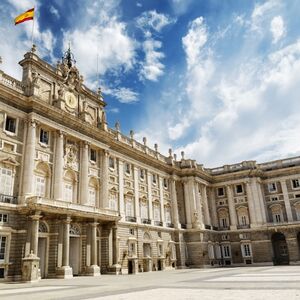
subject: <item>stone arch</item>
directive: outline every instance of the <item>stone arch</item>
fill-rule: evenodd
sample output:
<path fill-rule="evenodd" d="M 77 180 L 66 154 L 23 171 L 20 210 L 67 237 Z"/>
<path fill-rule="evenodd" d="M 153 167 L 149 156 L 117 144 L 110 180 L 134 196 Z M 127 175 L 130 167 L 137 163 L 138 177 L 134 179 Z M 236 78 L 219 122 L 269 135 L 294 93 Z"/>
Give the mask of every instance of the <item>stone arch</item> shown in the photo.
<path fill-rule="evenodd" d="M 288 248 L 285 235 L 283 233 L 279 232 L 274 232 L 276 233 L 273 233 L 271 238 L 273 249 L 273 261 L 274 265 L 288 265 L 289 263 L 289 255 Z"/>
<path fill-rule="evenodd" d="M 48 177 L 51 175 L 51 169 L 48 163 L 44 162 L 38 162 L 35 169 L 35 173 L 38 174 Z"/>
<path fill-rule="evenodd" d="M 149 232 L 145 232 L 143 236 L 143 240 L 146 241 L 151 241 L 152 239 L 151 234 Z"/>
<path fill-rule="evenodd" d="M 39 224 L 38 232 L 41 233 L 49 233 L 49 225 L 44 221 L 40 221 Z"/>
<path fill-rule="evenodd" d="M 64 174 L 64 179 L 71 182 L 76 182 L 77 180 L 77 176 L 76 174 L 73 170 L 69 169 L 65 171 Z"/>

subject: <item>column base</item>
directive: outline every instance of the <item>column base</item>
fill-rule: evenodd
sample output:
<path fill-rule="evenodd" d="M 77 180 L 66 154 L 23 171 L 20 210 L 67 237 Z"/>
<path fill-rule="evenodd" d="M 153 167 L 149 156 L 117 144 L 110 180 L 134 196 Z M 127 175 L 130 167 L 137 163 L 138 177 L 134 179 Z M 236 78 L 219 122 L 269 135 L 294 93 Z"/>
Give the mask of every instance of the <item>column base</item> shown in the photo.
<path fill-rule="evenodd" d="M 121 273 L 121 265 L 119 264 L 115 264 L 111 266 L 108 268 L 108 274 L 120 275 Z"/>
<path fill-rule="evenodd" d="M 90 265 L 92 266 L 88 266 L 86 269 L 86 275 L 89 276 L 93 276 L 95 277 L 100 276 L 100 267 L 96 265 Z"/>
<path fill-rule="evenodd" d="M 73 272 L 71 267 L 69 266 L 63 266 L 56 269 L 56 278 L 67 279 L 73 278 Z"/>
<path fill-rule="evenodd" d="M 32 253 L 22 259 L 22 281 L 25 282 L 36 282 L 40 280 L 39 264 L 40 258 L 39 258 L 34 254 Z"/>

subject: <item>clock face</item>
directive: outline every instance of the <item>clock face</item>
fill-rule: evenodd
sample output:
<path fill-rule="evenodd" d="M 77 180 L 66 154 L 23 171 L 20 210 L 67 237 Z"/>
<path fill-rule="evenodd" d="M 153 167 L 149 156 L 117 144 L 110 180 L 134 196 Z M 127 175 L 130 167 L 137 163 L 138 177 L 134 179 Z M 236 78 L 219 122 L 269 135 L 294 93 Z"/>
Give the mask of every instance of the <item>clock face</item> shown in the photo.
<path fill-rule="evenodd" d="M 76 107 L 77 103 L 76 96 L 73 94 L 69 92 L 66 93 L 66 99 L 65 97 L 66 103 L 68 106 L 69 107 L 73 109 Z"/>

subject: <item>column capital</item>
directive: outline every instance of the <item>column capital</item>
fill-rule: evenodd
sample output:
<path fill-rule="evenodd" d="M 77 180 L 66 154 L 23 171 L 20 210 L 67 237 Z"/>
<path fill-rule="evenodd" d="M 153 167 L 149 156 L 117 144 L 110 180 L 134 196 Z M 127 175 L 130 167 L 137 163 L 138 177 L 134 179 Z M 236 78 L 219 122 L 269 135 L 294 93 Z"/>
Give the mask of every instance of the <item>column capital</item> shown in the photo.
<path fill-rule="evenodd" d="M 91 225 L 89 226 L 96 227 L 99 225 L 99 222 L 95 222 L 97 221 L 89 223 Z"/>
<path fill-rule="evenodd" d="M 32 118 L 28 118 L 30 119 L 25 119 L 24 122 L 29 126 L 31 126 L 35 128 L 38 124 L 40 124 L 38 121 Z"/>
<path fill-rule="evenodd" d="M 82 148 L 86 148 L 91 145 L 91 143 L 87 141 L 81 141 L 81 146 Z"/>
<path fill-rule="evenodd" d="M 33 214 L 35 215 L 31 215 L 30 217 L 33 221 L 34 220 L 38 221 L 42 216 L 38 214 Z"/>
<path fill-rule="evenodd" d="M 66 224 L 70 224 L 72 220 L 70 216 L 67 216 L 66 219 L 63 220 L 63 223 Z"/>
<path fill-rule="evenodd" d="M 66 132 L 65 132 L 61 130 L 57 130 L 56 133 L 59 138 L 62 138 L 67 135 Z"/>

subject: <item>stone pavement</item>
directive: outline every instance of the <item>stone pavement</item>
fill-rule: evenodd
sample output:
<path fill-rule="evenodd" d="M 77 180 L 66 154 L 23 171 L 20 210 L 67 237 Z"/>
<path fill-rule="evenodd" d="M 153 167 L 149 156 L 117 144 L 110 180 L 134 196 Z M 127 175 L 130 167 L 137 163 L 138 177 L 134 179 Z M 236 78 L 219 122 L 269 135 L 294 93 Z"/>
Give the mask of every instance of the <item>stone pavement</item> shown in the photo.
<path fill-rule="evenodd" d="M 208 300 L 212 299 L 223 300 L 234 300 L 239 299 L 248 300 L 291 300 L 300 299 L 300 266 L 278 266 L 274 267 L 250 267 L 230 268 L 208 269 L 191 269 L 159 272 L 143 273 L 135 275 L 122 275 L 118 276 L 108 275 L 103 275 L 100 277 L 76 277 L 72 279 L 65 280 L 59 279 L 46 279 L 34 284 L 16 283 L 0 283 L 0 299 L 10 300 L 15 299 L 45 300 L 50 299 L 76 300 L 79 299 L 93 300 L 104 299 L 124 299 L 139 300 L 158 299 L 162 300 L 167 299 L 195 299 Z"/>

